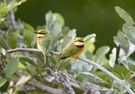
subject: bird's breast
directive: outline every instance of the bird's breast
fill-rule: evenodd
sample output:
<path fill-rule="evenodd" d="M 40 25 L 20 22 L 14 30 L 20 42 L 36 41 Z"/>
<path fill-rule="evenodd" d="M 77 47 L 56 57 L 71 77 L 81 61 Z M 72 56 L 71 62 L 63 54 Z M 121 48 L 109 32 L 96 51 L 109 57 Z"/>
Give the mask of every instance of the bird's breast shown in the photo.
<path fill-rule="evenodd" d="M 44 39 L 38 38 L 37 41 L 37 48 L 40 50 L 42 50 L 42 40 Z"/>

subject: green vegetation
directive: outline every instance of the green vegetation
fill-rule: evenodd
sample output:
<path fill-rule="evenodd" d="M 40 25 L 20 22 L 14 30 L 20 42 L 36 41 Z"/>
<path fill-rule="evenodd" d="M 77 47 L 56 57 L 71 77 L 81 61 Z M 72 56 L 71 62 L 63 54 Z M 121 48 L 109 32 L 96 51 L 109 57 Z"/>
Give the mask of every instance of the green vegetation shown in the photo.
<path fill-rule="evenodd" d="M 95 64 L 94 66 L 88 63 L 84 62 L 78 58 L 76 59 L 70 59 L 66 62 L 61 71 L 56 72 L 56 69 L 59 63 L 58 55 L 53 54 L 47 58 L 51 66 L 50 68 L 43 68 L 44 62 L 43 55 L 39 50 L 29 51 L 24 48 L 30 48 L 31 49 L 36 48 L 36 36 L 34 32 L 41 28 L 45 28 L 52 34 L 54 43 L 53 42 L 53 47 L 52 51 L 60 52 L 65 45 L 69 43 L 73 39 L 78 36 L 77 35 L 76 29 L 71 29 L 67 26 L 65 26 L 65 21 L 61 14 L 57 13 L 54 13 L 50 11 L 45 15 L 45 24 L 38 26 L 36 29 L 29 24 L 24 22 L 21 20 L 15 21 L 14 14 L 17 10 L 17 7 L 27 0 L 22 0 L 18 1 L 12 0 L 6 1 L 2 0 L 4 1 L 0 1 L 0 71 L 0 93 L 19 94 L 79 94 L 90 94 L 98 92 L 102 94 L 114 94 L 114 92 L 120 94 L 126 94 L 130 93 L 134 91 L 135 93 L 135 60 L 130 57 L 135 51 L 135 23 L 131 16 L 123 9 L 117 5 L 114 9 L 117 13 L 125 22 L 122 27 L 114 37 L 114 43 L 117 45 L 113 49 L 106 45 L 101 47 L 97 49 L 95 46 L 96 34 L 91 34 L 84 37 L 85 43 L 85 47 L 84 52 L 79 56 L 93 61 L 99 65 L 101 65 L 106 69 L 116 76 L 122 82 L 120 82 L 110 75 L 110 74 L 103 71 L 100 66 L 98 68 Z M 25 50 L 10 52 L 12 50 L 17 48 L 23 48 Z M 109 58 L 106 57 L 107 53 L 109 56 Z M 122 86 L 128 87 L 126 88 Z"/>

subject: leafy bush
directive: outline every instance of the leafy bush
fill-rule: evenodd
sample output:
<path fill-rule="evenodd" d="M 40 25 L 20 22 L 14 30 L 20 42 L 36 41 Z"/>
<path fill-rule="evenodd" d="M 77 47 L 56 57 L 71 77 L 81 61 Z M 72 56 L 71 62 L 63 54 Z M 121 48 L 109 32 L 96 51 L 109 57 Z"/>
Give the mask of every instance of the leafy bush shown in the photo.
<path fill-rule="evenodd" d="M 36 48 L 36 36 L 34 33 L 37 29 L 41 28 L 45 28 L 51 33 L 53 37 L 52 42 L 53 40 L 53 51 L 60 52 L 65 46 L 67 44 L 73 39 L 78 36 L 77 35 L 76 29 L 71 29 L 63 24 L 65 23 L 63 17 L 58 13 L 52 13 L 50 10 L 45 16 L 45 25 L 40 26 L 35 29 L 31 25 L 20 20 L 15 21 L 14 14 L 18 6 L 26 0 L 22 0 L 20 1 L 13 1 L 9 2 L 3 1 L 0 2 L 0 58 L 0 69 L 1 67 L 0 76 L 0 93 L 21 94 L 26 94 L 30 93 L 39 94 L 41 93 L 64 94 L 68 93 L 73 94 L 83 94 L 81 93 L 88 94 L 95 93 L 108 94 L 114 94 L 114 92 L 119 93 L 125 94 L 131 90 L 135 90 L 134 74 L 135 68 L 135 63 L 134 59 L 129 56 L 134 53 L 135 49 L 135 24 L 133 20 L 126 11 L 117 6 L 115 9 L 118 14 L 125 22 L 123 25 L 121 31 L 120 29 L 115 37 L 114 35 L 114 42 L 117 47 L 114 47 L 110 54 L 109 52 L 111 48 L 108 46 L 103 46 L 97 49 L 94 44 L 96 38 L 96 34 L 90 34 L 84 37 L 85 43 L 85 48 L 83 52 L 80 56 L 86 58 L 95 62 L 99 64 L 94 66 L 79 59 L 71 59 L 66 62 L 61 71 L 55 71 L 59 63 L 58 55 L 52 55 L 48 58 L 51 65 L 50 69 L 48 68 L 43 68 L 43 54 L 39 51 L 35 50 L 30 52 L 24 48 L 32 48 L 30 49 Z M 103 71 L 104 69 L 98 65 L 102 65 L 106 69 L 116 76 L 118 80 L 109 75 L 111 74 Z M 22 48 L 25 50 L 14 50 L 18 48 Z M 109 53 L 109 59 L 105 56 Z M 121 80 L 123 82 L 118 82 L 120 78 Z M 124 85 L 128 88 L 123 87 Z M 121 83 L 123 84 L 123 86 L 120 84 Z"/>

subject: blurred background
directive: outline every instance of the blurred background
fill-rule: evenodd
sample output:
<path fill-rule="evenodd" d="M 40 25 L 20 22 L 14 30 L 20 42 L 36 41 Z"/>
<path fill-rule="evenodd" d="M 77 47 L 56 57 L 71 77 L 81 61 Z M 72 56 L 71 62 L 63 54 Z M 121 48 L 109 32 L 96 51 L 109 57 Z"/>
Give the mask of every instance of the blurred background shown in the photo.
<path fill-rule="evenodd" d="M 64 17 L 65 21 L 65 25 L 70 27 L 71 29 L 76 27 L 78 36 L 86 36 L 87 34 L 96 33 L 97 37 L 96 38 L 96 44 L 95 44 L 97 48 L 104 45 L 107 45 L 111 47 L 115 46 L 114 42 L 113 41 L 113 36 L 116 35 L 118 30 L 122 28 L 121 27 L 124 22 L 117 14 L 114 9 L 115 6 L 119 6 L 125 10 L 131 15 L 134 20 L 135 18 L 135 0 L 29 0 L 20 6 L 19 6 L 17 11 L 16 14 L 17 19 L 15 20 L 18 20 L 18 18 L 30 24 L 36 28 L 37 28 L 37 26 L 45 24 L 44 18 L 45 14 L 46 13 L 51 10 L 52 12 L 56 12 L 61 14 Z"/>

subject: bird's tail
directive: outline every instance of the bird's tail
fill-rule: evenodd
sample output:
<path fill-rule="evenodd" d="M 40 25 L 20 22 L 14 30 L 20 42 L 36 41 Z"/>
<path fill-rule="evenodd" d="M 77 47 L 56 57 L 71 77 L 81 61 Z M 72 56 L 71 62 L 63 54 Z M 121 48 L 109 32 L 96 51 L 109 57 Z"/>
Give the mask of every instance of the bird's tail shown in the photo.
<path fill-rule="evenodd" d="M 60 62 L 56 70 L 57 71 L 59 71 L 67 60 L 68 59 L 64 59 L 60 60 Z"/>
<path fill-rule="evenodd" d="M 48 61 L 48 56 L 47 55 L 43 53 L 44 57 L 44 66 L 45 68 L 48 67 L 46 68 L 50 67 L 49 60 Z"/>

